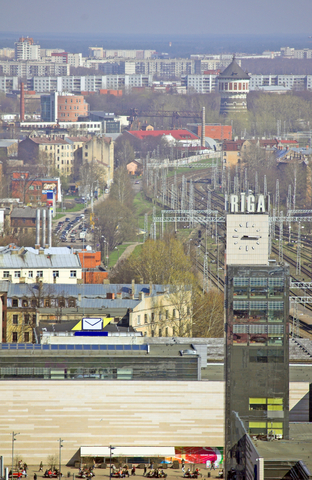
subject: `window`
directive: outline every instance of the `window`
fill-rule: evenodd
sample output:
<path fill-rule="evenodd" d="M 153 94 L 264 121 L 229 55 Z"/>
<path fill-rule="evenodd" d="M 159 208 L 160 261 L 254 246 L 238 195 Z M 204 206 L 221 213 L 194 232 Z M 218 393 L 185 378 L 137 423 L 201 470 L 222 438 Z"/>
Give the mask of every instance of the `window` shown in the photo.
<path fill-rule="evenodd" d="M 159 329 L 159 335 L 157 336 L 162 337 L 162 329 Z"/>
<path fill-rule="evenodd" d="M 37 271 L 37 277 L 42 278 L 43 276 L 43 271 Z"/>
<path fill-rule="evenodd" d="M 166 327 L 165 332 L 165 336 L 168 337 L 169 335 L 169 331 L 168 327 Z"/>
<path fill-rule="evenodd" d="M 15 314 L 13 316 L 13 325 L 18 325 L 18 316 L 19 315 Z"/>
<path fill-rule="evenodd" d="M 144 314 L 144 323 L 147 324 L 148 322 L 148 315 L 146 314 Z"/>
<path fill-rule="evenodd" d="M 14 298 L 12 301 L 12 306 L 14 307 L 18 307 L 18 299 Z"/>
<path fill-rule="evenodd" d="M 8 271 L 4 271 L 3 274 L 3 278 L 9 278 L 10 276 L 10 272 Z"/>
<path fill-rule="evenodd" d="M 68 298 L 68 306 L 71 307 L 75 307 L 75 300 L 74 298 L 70 298 L 69 300 Z"/>
<path fill-rule="evenodd" d="M 176 318 L 176 309 L 173 309 L 172 314 L 173 318 Z"/>
<path fill-rule="evenodd" d="M 33 271 L 29 271 L 28 274 L 28 278 L 33 278 Z"/>
<path fill-rule="evenodd" d="M 76 278 L 77 274 L 76 270 L 71 270 L 70 273 L 70 277 Z"/>
<path fill-rule="evenodd" d="M 62 308 L 66 307 L 65 306 L 65 299 L 63 298 L 59 298 L 58 301 L 58 306 Z"/>
<path fill-rule="evenodd" d="M 23 299 L 22 302 L 22 306 L 27 308 L 28 306 L 28 299 Z"/>
<path fill-rule="evenodd" d="M 140 325 L 141 323 L 141 319 L 139 314 L 137 317 L 137 324 Z"/>
<path fill-rule="evenodd" d="M 58 270 L 54 270 L 53 272 L 53 276 L 54 278 L 59 277 L 59 271 Z"/>
<path fill-rule="evenodd" d="M 18 339 L 18 334 L 17 332 L 13 332 L 12 335 L 12 341 L 13 343 L 17 343 Z"/>
<path fill-rule="evenodd" d="M 29 342 L 30 341 L 29 338 L 29 332 L 24 332 L 24 342 Z"/>
<path fill-rule="evenodd" d="M 50 307 L 50 299 L 46 298 L 45 300 L 44 298 L 44 307 Z"/>
<path fill-rule="evenodd" d="M 20 278 L 21 274 L 21 272 L 19 271 L 14 271 L 14 278 Z"/>
<path fill-rule="evenodd" d="M 169 312 L 170 311 L 166 310 L 165 315 L 166 315 L 166 319 L 170 318 L 169 317 Z"/>
<path fill-rule="evenodd" d="M 154 312 L 152 313 L 151 314 L 151 321 L 153 324 L 154 320 L 154 314 L 155 316 Z"/>

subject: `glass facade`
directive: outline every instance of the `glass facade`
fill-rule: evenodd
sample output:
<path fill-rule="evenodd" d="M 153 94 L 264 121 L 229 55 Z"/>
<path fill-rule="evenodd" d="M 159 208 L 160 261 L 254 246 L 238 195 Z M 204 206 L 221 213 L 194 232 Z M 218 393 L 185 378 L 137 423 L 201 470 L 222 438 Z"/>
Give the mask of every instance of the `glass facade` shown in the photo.
<path fill-rule="evenodd" d="M 289 272 L 287 266 L 262 266 L 227 266 L 226 287 L 226 318 L 225 322 L 226 340 L 225 374 L 226 379 L 225 442 L 226 469 L 228 473 L 233 466 L 237 471 L 237 460 L 233 454 L 237 440 L 235 433 L 235 413 L 239 416 L 245 430 L 251 437 L 270 438 L 288 438 L 289 432 L 289 399 L 289 362 L 288 327 L 289 305 Z"/>

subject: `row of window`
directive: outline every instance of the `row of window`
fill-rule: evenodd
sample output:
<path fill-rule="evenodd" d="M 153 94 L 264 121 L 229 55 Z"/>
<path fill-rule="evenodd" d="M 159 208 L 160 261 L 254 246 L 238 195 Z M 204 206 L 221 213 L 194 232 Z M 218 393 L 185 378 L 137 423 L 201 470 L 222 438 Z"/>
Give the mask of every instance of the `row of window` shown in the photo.
<path fill-rule="evenodd" d="M 20 278 L 21 276 L 21 272 L 22 271 L 18 270 L 13 272 L 13 276 L 15 278 Z M 12 274 L 10 271 L 3 271 L 3 278 L 9 278 Z M 77 271 L 75 270 L 70 270 L 70 277 L 72 278 L 76 278 L 77 276 Z M 53 270 L 53 277 L 58 279 L 59 275 L 59 270 Z M 36 271 L 36 277 L 42 278 L 43 276 L 43 271 L 39 270 L 41 271 Z M 28 278 L 33 278 L 34 276 L 34 271 L 30 270 L 29 272 L 28 270 Z"/>
<path fill-rule="evenodd" d="M 151 323 L 155 322 L 155 315 L 157 315 L 160 322 L 163 318 L 168 319 L 170 318 L 170 314 L 169 310 L 165 310 L 165 312 L 158 312 L 160 313 L 156 314 L 153 311 L 151 314 Z M 149 322 L 149 318 L 148 314 L 144 314 L 143 316 L 142 314 L 142 321 L 144 318 L 144 324 L 148 324 Z M 177 313 L 176 309 L 172 309 L 172 318 L 177 318 Z M 141 315 L 137 315 L 137 325 L 141 325 Z M 190 308 L 188 305 L 187 310 L 187 315 L 190 315 Z"/>
<path fill-rule="evenodd" d="M 30 342 L 35 343 L 35 337 L 33 332 L 22 332 L 24 333 L 19 335 L 23 338 L 23 340 L 20 340 L 26 343 Z M 19 339 L 19 336 L 18 332 L 12 332 L 12 343 L 18 343 Z"/>
<path fill-rule="evenodd" d="M 50 306 L 59 307 L 66 307 L 66 302 L 68 307 L 75 307 L 76 302 L 74 298 L 70 298 L 66 299 L 62 297 L 63 298 L 45 298 L 41 301 L 39 306 L 39 298 L 33 298 L 30 300 L 26 298 L 22 299 L 20 303 L 19 298 L 12 298 L 12 307 L 17 308 L 21 306 L 25 308 L 31 307 L 35 308 L 42 305 L 45 307 L 52 307 Z M 25 314 L 24 317 L 25 319 L 27 314 Z M 10 307 L 10 305 L 7 306 Z"/>
<path fill-rule="evenodd" d="M 22 320 L 22 323 L 25 325 L 29 325 L 32 323 L 36 324 L 36 315 L 34 314 L 25 314 L 21 316 Z M 13 314 L 12 319 L 13 326 L 14 325 L 18 325 L 19 323 L 19 315 L 17 314 Z"/>

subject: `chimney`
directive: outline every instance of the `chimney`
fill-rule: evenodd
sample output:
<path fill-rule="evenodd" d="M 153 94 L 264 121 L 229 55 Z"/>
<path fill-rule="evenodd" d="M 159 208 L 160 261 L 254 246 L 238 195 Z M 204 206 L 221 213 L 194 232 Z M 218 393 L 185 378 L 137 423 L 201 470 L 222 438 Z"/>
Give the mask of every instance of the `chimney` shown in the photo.
<path fill-rule="evenodd" d="M 205 147 L 205 107 L 202 107 L 202 123 L 201 140 L 201 146 L 204 147 Z"/>
<path fill-rule="evenodd" d="M 142 301 L 143 300 L 145 296 L 144 297 L 144 292 L 142 291 L 140 292 L 139 293 L 139 299 Z"/>
<path fill-rule="evenodd" d="M 78 301 L 81 302 L 82 297 L 80 292 L 78 295 Z"/>
<path fill-rule="evenodd" d="M 51 249 L 52 246 L 52 212 L 50 208 L 48 210 L 48 244 Z"/>
<path fill-rule="evenodd" d="M 149 295 L 151 296 L 152 295 L 153 287 L 152 283 L 150 283 L 149 286 Z"/>
<path fill-rule="evenodd" d="M 36 243 L 35 248 L 38 249 L 40 248 L 40 209 L 37 209 L 36 214 Z"/>
<path fill-rule="evenodd" d="M 122 299 L 122 292 L 117 292 L 116 297 L 118 299 Z"/>
<path fill-rule="evenodd" d="M 44 208 L 42 211 L 42 244 L 43 248 L 45 247 L 46 243 L 46 211 Z"/>
<path fill-rule="evenodd" d="M 132 295 L 136 294 L 135 293 L 135 281 L 133 278 L 131 284 L 132 284 L 131 291 Z"/>
<path fill-rule="evenodd" d="M 20 122 L 24 122 L 25 114 L 25 105 L 24 88 L 24 84 L 25 83 L 21 82 L 20 93 Z"/>

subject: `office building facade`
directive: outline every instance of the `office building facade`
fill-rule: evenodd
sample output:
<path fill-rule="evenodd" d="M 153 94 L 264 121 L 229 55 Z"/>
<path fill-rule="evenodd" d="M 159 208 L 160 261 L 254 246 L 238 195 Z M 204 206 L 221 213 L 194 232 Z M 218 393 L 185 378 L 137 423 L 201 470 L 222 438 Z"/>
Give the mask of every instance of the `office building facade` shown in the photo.
<path fill-rule="evenodd" d="M 260 195 L 257 202 L 253 195 L 243 196 L 239 199 L 230 200 L 231 211 L 241 210 L 235 214 L 227 215 L 227 249 L 225 330 L 226 334 L 225 377 L 226 382 L 225 401 L 225 459 L 226 477 L 230 478 L 231 467 L 235 470 L 237 477 L 241 478 L 246 475 L 246 466 L 238 452 L 242 450 L 238 445 L 239 438 L 237 425 L 239 421 L 251 437 L 266 439 L 274 438 L 287 439 L 289 435 L 289 350 L 288 327 L 289 303 L 289 273 L 288 266 L 269 261 L 268 246 L 269 219 L 265 211 L 264 197 Z M 240 212 L 248 209 L 251 213 Z"/>

